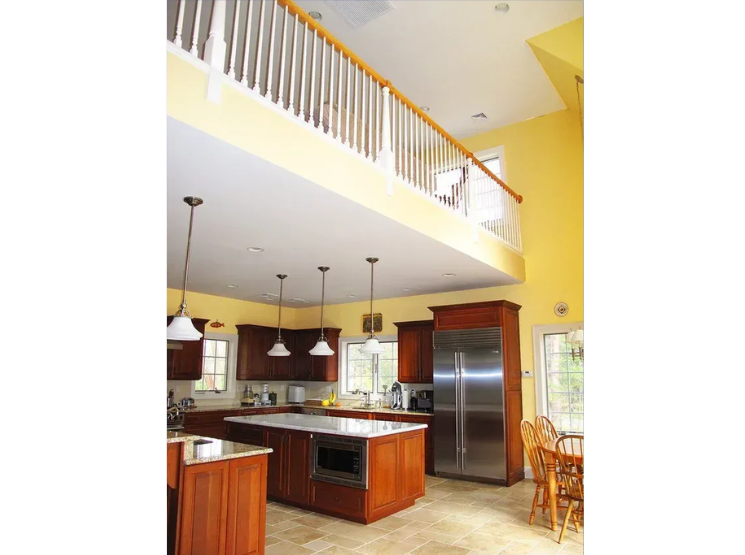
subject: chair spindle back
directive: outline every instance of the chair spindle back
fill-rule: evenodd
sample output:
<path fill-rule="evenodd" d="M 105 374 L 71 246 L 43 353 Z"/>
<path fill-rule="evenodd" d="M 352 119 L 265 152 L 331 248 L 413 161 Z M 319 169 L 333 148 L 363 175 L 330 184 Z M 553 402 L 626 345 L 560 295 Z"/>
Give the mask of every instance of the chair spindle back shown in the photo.
<path fill-rule="evenodd" d="M 579 501 L 583 501 L 583 478 L 584 468 L 583 436 L 577 435 L 566 435 L 558 439 L 556 445 L 557 471 L 559 475 L 559 480 L 565 484 L 566 492 L 566 496 Z"/>
<path fill-rule="evenodd" d="M 540 447 L 539 438 L 536 430 L 532 423 L 528 420 L 522 420 L 521 425 L 521 434 L 524 448 L 529 459 L 533 474 L 533 480 L 537 483 L 543 483 L 547 482 L 547 476 L 544 458 Z"/>
<path fill-rule="evenodd" d="M 551 421 L 546 416 L 538 416 L 536 419 L 536 424 L 535 426 L 537 430 L 539 440 L 541 443 L 545 443 L 559 437 L 555 428 Z"/>

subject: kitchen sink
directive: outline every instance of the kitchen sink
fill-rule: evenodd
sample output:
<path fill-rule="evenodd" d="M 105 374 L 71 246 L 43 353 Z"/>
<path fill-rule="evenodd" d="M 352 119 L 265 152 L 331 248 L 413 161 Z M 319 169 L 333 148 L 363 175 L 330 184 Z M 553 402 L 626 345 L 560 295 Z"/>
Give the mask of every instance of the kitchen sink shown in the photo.
<path fill-rule="evenodd" d="M 194 445 L 201 445 L 213 443 L 213 440 L 201 439 L 194 441 Z"/>

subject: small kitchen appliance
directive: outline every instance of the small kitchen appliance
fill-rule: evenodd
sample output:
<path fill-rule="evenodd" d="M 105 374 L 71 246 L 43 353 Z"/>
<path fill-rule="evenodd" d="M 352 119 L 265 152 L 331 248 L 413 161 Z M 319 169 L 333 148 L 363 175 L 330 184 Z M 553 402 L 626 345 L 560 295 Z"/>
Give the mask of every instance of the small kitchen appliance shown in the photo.
<path fill-rule="evenodd" d="M 268 388 L 269 386 L 266 382 L 262 387 L 262 391 L 260 399 L 260 404 L 263 406 L 267 406 L 271 405 L 271 403 L 269 395 L 269 390 Z"/>
<path fill-rule="evenodd" d="M 417 411 L 422 412 L 433 413 L 433 390 L 421 390 L 418 392 L 417 407 Z"/>
<path fill-rule="evenodd" d="M 391 409 L 396 410 L 403 410 L 402 397 L 402 385 L 398 382 L 394 382 L 391 388 L 392 399 L 391 404 Z"/>
<path fill-rule="evenodd" d="M 276 392 L 271 392 L 269 393 L 269 397 L 270 405 L 272 406 L 276 406 L 277 404 L 277 396 Z"/>
<path fill-rule="evenodd" d="M 305 387 L 297 385 L 289 385 L 288 390 L 288 403 L 297 404 L 303 404 L 305 401 Z"/>

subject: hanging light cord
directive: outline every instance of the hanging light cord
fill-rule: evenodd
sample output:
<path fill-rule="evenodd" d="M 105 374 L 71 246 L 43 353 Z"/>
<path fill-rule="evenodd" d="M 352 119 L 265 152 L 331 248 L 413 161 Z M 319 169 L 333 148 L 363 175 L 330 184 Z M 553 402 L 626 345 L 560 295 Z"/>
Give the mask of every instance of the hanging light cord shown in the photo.
<path fill-rule="evenodd" d="M 281 340 L 281 311 L 282 305 L 283 285 L 283 281 L 286 276 L 278 276 L 280 280 L 280 288 L 279 305 L 278 328 L 278 340 Z"/>
<path fill-rule="evenodd" d="M 374 258 L 367 258 L 371 265 L 371 282 L 370 317 L 370 338 L 375 338 L 374 329 L 374 314 L 373 310 L 374 274 L 374 264 L 378 260 Z"/>
<path fill-rule="evenodd" d="M 183 200 L 191 206 L 190 213 L 190 217 L 187 243 L 185 267 L 184 273 L 182 295 L 182 302 L 179 310 L 176 315 L 179 316 L 188 315 L 188 311 L 186 309 L 186 296 L 188 273 L 190 258 L 190 245 L 191 241 L 193 224 L 194 208 L 202 203 L 202 200 L 195 197 L 187 197 Z"/>
<path fill-rule="evenodd" d="M 322 296 L 321 319 L 321 335 L 319 341 L 325 341 L 324 329 L 323 322 L 324 309 L 325 299 L 325 272 L 329 269 L 324 267 L 319 268 L 322 272 Z"/>
<path fill-rule="evenodd" d="M 583 78 L 577 75 L 575 75 L 576 86 L 578 105 L 580 120 L 581 130 L 581 134 L 582 140 L 584 140 L 583 121 L 583 112 L 580 97 L 579 85 L 584 83 Z"/>

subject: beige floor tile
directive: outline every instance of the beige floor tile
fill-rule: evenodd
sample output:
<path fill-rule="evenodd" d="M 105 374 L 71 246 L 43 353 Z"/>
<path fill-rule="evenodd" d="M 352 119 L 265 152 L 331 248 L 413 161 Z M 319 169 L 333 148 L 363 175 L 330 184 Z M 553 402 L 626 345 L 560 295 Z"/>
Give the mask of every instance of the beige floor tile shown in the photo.
<path fill-rule="evenodd" d="M 476 491 L 476 487 L 471 485 L 467 482 L 453 481 L 442 482 L 431 487 L 432 491 L 441 491 L 453 493 L 456 492 L 461 492 Z"/>
<path fill-rule="evenodd" d="M 448 513 L 439 512 L 426 509 L 419 509 L 406 514 L 402 518 L 415 521 L 433 523 L 437 522 L 447 517 Z"/>
<path fill-rule="evenodd" d="M 466 536 L 455 542 L 455 545 L 467 549 L 474 550 L 485 553 L 498 553 L 504 549 L 510 542 L 510 540 L 501 540 L 489 535 L 475 532 Z"/>
<path fill-rule="evenodd" d="M 432 541 L 430 541 L 411 552 L 412 555 L 464 555 L 468 554 L 469 550 L 455 546 Z"/>
<path fill-rule="evenodd" d="M 430 526 L 429 523 L 414 521 L 408 521 L 411 523 L 386 535 L 385 538 L 395 541 L 402 541 L 413 536 L 418 532 Z"/>
<path fill-rule="evenodd" d="M 408 525 L 411 524 L 411 520 L 404 519 L 393 515 L 380 520 L 369 525 L 373 527 L 384 529 L 384 530 L 393 531 Z"/>
<path fill-rule="evenodd" d="M 401 544 L 409 546 L 413 549 L 422 545 L 431 540 L 429 540 L 413 536 L 399 542 Z"/>
<path fill-rule="evenodd" d="M 266 536 L 265 541 L 265 546 L 269 547 L 268 546 L 281 542 L 282 540 L 273 536 Z"/>
<path fill-rule="evenodd" d="M 536 546 L 536 544 L 531 542 L 526 542 L 515 540 L 510 543 L 504 550 L 499 552 L 505 555 L 510 554 L 523 554 L 532 553 L 532 551 Z"/>
<path fill-rule="evenodd" d="M 452 515 L 447 518 L 454 522 L 461 522 L 473 525 L 475 528 L 484 524 L 492 520 L 493 516 L 488 514 L 478 513 L 474 515 Z"/>
<path fill-rule="evenodd" d="M 353 551 L 337 545 L 335 545 L 316 553 L 321 553 L 325 555 L 354 555 L 358 552 Z"/>
<path fill-rule="evenodd" d="M 311 554 L 313 551 L 289 542 L 282 541 L 265 548 L 265 555 L 286 555 Z"/>
<path fill-rule="evenodd" d="M 431 503 L 436 500 L 432 499 L 423 497 L 416 500 L 415 501 L 415 506 L 421 507 Z"/>
<path fill-rule="evenodd" d="M 325 532 L 306 526 L 300 525 L 295 527 L 275 533 L 274 536 L 283 540 L 284 541 L 288 541 L 298 545 L 303 545 L 325 537 L 331 533 L 329 532 Z"/>
<path fill-rule="evenodd" d="M 449 517 L 433 525 L 427 529 L 432 529 L 438 532 L 449 536 L 462 537 L 474 531 L 479 526 L 466 522 L 460 522 L 453 519 L 453 517 Z"/>
<path fill-rule="evenodd" d="M 433 528 L 428 528 L 418 532 L 413 537 L 417 539 L 425 539 L 429 541 L 435 541 L 441 543 L 450 545 L 457 541 L 460 538 L 457 536 L 451 536 L 439 533 Z"/>
<path fill-rule="evenodd" d="M 446 502 L 463 504 L 468 505 L 472 504 L 477 499 L 473 496 L 475 492 L 465 492 L 467 493 L 459 492 L 451 493 L 440 499 Z"/>
<path fill-rule="evenodd" d="M 267 510 L 266 515 L 266 523 L 269 525 L 274 525 L 295 519 L 297 516 L 293 514 L 286 512 L 278 510 L 273 510 L 271 511 Z"/>
<path fill-rule="evenodd" d="M 295 523 L 313 528 L 321 528 L 338 521 L 340 519 L 314 513 L 294 518 L 293 522 Z"/>
<path fill-rule="evenodd" d="M 438 478 L 433 476 L 426 475 L 425 478 L 425 488 L 428 488 L 437 484 L 445 482 L 446 480 L 442 478 Z"/>
<path fill-rule="evenodd" d="M 273 525 L 266 524 L 266 535 L 273 535 L 277 533 L 297 526 L 295 522 L 291 520 L 289 520 Z"/>
<path fill-rule="evenodd" d="M 469 505 L 465 505 L 457 503 L 450 503 L 445 500 L 438 500 L 427 506 L 427 510 L 442 512 L 448 515 L 473 515 L 479 513 L 482 509 Z"/>
<path fill-rule="evenodd" d="M 303 546 L 304 548 L 313 550 L 314 552 L 323 550 L 333 546 L 334 545 L 328 542 L 324 540 L 316 540 L 308 543 Z"/>
<path fill-rule="evenodd" d="M 571 545 L 564 543 L 560 544 L 563 546 L 560 552 L 561 554 L 570 555 L 582 555 L 584 552 L 584 547 L 580 545 Z"/>
<path fill-rule="evenodd" d="M 345 537 L 332 534 L 325 537 L 322 541 L 351 550 L 357 549 L 362 546 L 366 542 L 359 541 Z"/>
<path fill-rule="evenodd" d="M 437 500 L 448 496 L 454 492 L 429 489 L 425 489 L 425 494 L 424 499 Z"/>
<path fill-rule="evenodd" d="M 347 537 L 365 543 L 372 541 L 387 534 L 387 531 L 379 528 L 369 527 L 354 523 L 340 521 L 324 527 L 319 530 L 327 533 Z"/>
<path fill-rule="evenodd" d="M 400 555 L 409 552 L 417 546 L 412 546 L 398 542 L 382 538 L 366 544 L 356 550 L 359 553 L 370 555 Z"/>
<path fill-rule="evenodd" d="M 540 541 L 538 545 L 531 551 L 531 555 L 554 555 L 564 548 L 564 544 L 559 544 L 555 541 L 554 541 L 547 538 Z"/>

